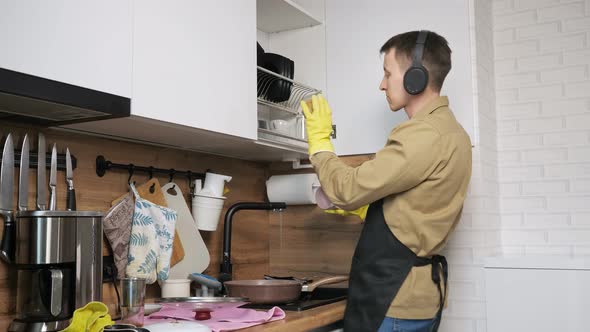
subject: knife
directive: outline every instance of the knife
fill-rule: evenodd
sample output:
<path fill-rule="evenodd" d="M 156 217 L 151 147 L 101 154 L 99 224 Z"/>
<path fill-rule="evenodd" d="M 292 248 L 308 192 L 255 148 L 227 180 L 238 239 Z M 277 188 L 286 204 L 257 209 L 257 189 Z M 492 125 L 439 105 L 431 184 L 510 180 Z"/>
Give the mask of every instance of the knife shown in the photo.
<path fill-rule="evenodd" d="M 74 185 L 73 178 L 72 163 L 69 148 L 66 148 L 66 172 L 67 194 L 67 198 L 66 207 L 68 211 L 76 211 L 76 201 Z"/>
<path fill-rule="evenodd" d="M 57 181 L 56 176 L 57 178 L 57 156 L 56 145 L 54 142 L 52 150 L 50 169 L 50 178 L 49 182 L 50 192 L 50 197 L 49 210 L 56 210 L 56 189 Z"/>
<path fill-rule="evenodd" d="M 38 210 L 47 210 L 47 194 L 46 171 L 46 147 L 45 138 L 43 134 L 39 133 L 38 141 L 37 164 L 37 188 L 36 205 Z"/>
<path fill-rule="evenodd" d="M 25 135 L 21 151 L 20 169 L 19 176 L 19 182 L 18 205 L 18 211 L 24 211 L 28 210 L 28 195 L 29 175 L 28 177 L 29 169 L 29 144 L 28 135 Z"/>
<path fill-rule="evenodd" d="M 9 264 L 14 261 L 16 230 L 13 219 L 13 213 L 12 209 L 14 184 L 14 148 L 11 134 L 8 134 L 3 151 L 0 172 L 0 213 L 4 218 L 4 230 L 2 240 L 0 247 L 0 258 Z"/>

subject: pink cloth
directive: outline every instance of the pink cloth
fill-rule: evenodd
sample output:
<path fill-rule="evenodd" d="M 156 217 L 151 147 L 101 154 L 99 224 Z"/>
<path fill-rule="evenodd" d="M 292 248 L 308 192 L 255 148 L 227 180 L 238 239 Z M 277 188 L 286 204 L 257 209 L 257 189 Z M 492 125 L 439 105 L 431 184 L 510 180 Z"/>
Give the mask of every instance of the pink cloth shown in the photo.
<path fill-rule="evenodd" d="M 211 319 L 207 320 L 195 320 L 194 306 L 187 304 L 179 306 L 171 304 L 164 304 L 161 310 L 150 315 L 145 321 L 145 326 L 149 328 L 149 324 L 165 321 L 169 319 L 184 320 L 194 321 L 207 326 L 215 332 L 224 331 L 231 331 L 257 325 L 282 319 L 286 316 L 284 311 L 278 307 L 274 307 L 267 311 L 259 311 L 252 309 L 237 308 L 245 303 L 230 303 L 222 305 L 213 304 L 206 307 L 211 309 Z"/>

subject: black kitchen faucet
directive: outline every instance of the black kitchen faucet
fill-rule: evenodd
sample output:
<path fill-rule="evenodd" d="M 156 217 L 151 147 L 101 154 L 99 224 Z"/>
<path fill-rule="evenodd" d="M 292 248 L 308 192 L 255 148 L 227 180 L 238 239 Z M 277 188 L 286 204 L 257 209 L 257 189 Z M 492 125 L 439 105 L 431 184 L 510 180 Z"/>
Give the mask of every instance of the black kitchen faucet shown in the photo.
<path fill-rule="evenodd" d="M 231 244 L 231 227 L 233 215 L 240 210 L 281 210 L 286 209 L 287 205 L 283 202 L 243 202 L 232 205 L 225 214 L 224 223 L 224 228 L 223 251 L 222 263 L 220 265 L 220 272 L 218 280 L 223 283 L 232 280 L 232 266 L 230 258 Z"/>

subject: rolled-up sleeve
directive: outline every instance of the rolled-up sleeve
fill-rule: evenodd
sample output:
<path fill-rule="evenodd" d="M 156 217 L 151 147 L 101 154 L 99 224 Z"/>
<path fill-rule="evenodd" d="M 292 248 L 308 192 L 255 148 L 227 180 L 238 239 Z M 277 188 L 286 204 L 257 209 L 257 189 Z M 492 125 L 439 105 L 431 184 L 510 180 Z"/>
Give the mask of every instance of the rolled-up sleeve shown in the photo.
<path fill-rule="evenodd" d="M 320 181 L 323 190 L 334 205 L 345 210 L 353 210 L 387 196 L 405 191 L 417 185 L 426 179 L 436 168 L 441 161 L 437 160 L 439 154 L 435 153 L 440 147 L 440 134 L 429 124 L 423 121 L 407 121 L 394 129 L 389 136 L 385 147 L 376 153 L 374 158 L 356 167 L 348 166 L 334 154 L 329 152 L 321 152 L 314 155 L 311 160 Z"/>

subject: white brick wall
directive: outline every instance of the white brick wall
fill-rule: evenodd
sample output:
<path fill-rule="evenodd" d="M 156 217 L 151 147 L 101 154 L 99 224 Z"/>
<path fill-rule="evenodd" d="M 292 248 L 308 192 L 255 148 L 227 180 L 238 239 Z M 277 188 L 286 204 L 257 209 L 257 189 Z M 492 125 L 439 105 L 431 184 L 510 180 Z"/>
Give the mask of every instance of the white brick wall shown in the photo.
<path fill-rule="evenodd" d="M 588 92 L 589 90 L 590 92 L 590 82 L 584 81 L 586 82 L 571 83 L 565 84 L 565 95 L 568 97 L 583 97 L 587 96 Z"/>
<path fill-rule="evenodd" d="M 573 213 L 572 216 L 572 225 L 577 226 L 590 226 L 590 212 L 579 212 L 577 213 Z"/>
<path fill-rule="evenodd" d="M 496 74 L 499 75 L 506 74 L 512 72 L 519 71 L 533 71 L 541 69 L 553 68 L 560 67 L 562 55 L 559 53 L 553 53 L 537 56 L 523 57 L 516 59 L 512 59 L 498 60 L 496 64 L 508 61 L 513 62 L 519 65 L 516 67 L 511 67 L 512 71 L 500 72 L 496 69 Z"/>
<path fill-rule="evenodd" d="M 521 103 L 512 102 L 512 97 L 505 98 L 507 97 L 502 94 L 496 94 L 498 100 L 502 100 L 506 102 L 510 102 L 510 104 L 497 104 L 497 111 L 501 119 L 514 118 L 536 118 L 540 114 L 541 110 L 541 104 L 537 102 L 533 102 Z"/>
<path fill-rule="evenodd" d="M 543 136 L 543 141 L 546 146 L 556 146 L 554 145 L 562 146 L 566 146 L 585 145 L 590 143 L 588 139 L 589 137 L 588 133 L 584 131 L 574 132 L 576 131 L 564 133 L 565 132 L 553 133 L 548 133 Z"/>
<path fill-rule="evenodd" d="M 536 24 L 528 26 L 516 28 L 516 37 L 521 39 L 525 39 L 534 38 L 545 35 L 558 33 L 560 29 L 560 24 L 556 22 L 549 22 L 551 23 Z"/>
<path fill-rule="evenodd" d="M 558 149 L 538 149 L 534 150 L 522 151 L 522 158 L 523 163 L 536 163 L 559 162 L 567 159 L 567 150 L 562 148 Z"/>
<path fill-rule="evenodd" d="M 537 7 L 538 19 L 541 23 L 543 21 L 554 20 L 562 20 L 574 17 L 579 17 L 584 16 L 584 5 L 583 1 L 578 1 L 578 2 L 548 7 L 541 8 Z"/>
<path fill-rule="evenodd" d="M 541 113 L 544 115 L 550 115 L 573 114 L 587 114 L 590 109 L 590 98 L 573 98 L 572 97 L 559 100 L 550 100 L 539 103 L 542 107 Z M 588 57 L 588 61 L 590 64 L 590 57 Z"/>
<path fill-rule="evenodd" d="M 585 112 L 588 114 L 574 115 L 566 117 L 566 128 L 569 129 L 590 129 L 590 112 Z M 590 86 L 589 84 L 589 90 L 585 93 L 590 93 Z"/>
<path fill-rule="evenodd" d="M 473 174 L 460 225 L 452 235 L 444 252 L 450 264 L 450 292 L 449 303 L 440 331 L 445 332 L 485 332 L 485 304 L 483 264 L 486 257 L 498 254 L 501 249 L 501 233 L 499 192 L 508 188 L 501 188 L 498 179 L 498 121 L 507 123 L 509 131 L 518 132 L 518 121 L 511 119 L 531 118 L 540 114 L 541 106 L 537 103 L 514 105 L 504 108 L 501 113 L 496 106 L 496 93 L 503 96 L 508 100 L 516 100 L 518 96 L 518 89 L 522 84 L 533 86 L 537 85 L 540 79 L 540 73 L 515 72 L 517 64 L 515 59 L 508 59 L 503 63 L 493 64 L 493 38 L 505 43 L 515 40 L 515 31 L 511 27 L 504 36 L 493 36 L 492 27 L 492 1 L 470 0 L 471 20 L 471 36 L 473 56 L 474 81 L 476 94 L 474 98 L 477 123 L 478 142 L 473 150 Z M 494 65 L 507 74 L 503 79 L 504 91 L 495 92 Z M 537 146 L 541 145 L 543 135 L 537 134 L 530 144 Z M 524 13 L 522 19 L 535 20 L 535 12 Z M 507 28 L 514 26 L 514 19 L 506 19 L 504 23 Z M 537 50 L 538 46 L 535 41 L 533 46 L 524 44 L 521 48 Z M 508 47 L 505 51 L 507 56 L 512 52 Z M 537 178 L 541 174 L 542 168 L 538 168 Z M 513 142 L 501 142 L 506 145 Z M 520 158 L 519 154 L 512 157 Z"/>
<path fill-rule="evenodd" d="M 496 90 L 496 102 L 499 115 L 498 128 L 498 151 L 501 222 L 501 249 L 505 253 L 560 255 L 590 255 L 590 0 L 494 0 L 493 14 Z"/>
<path fill-rule="evenodd" d="M 568 51 L 564 52 L 563 57 L 564 64 L 588 64 L 590 61 L 590 49 L 582 49 L 584 50 L 572 51 Z"/>
<path fill-rule="evenodd" d="M 524 216 L 524 226 L 528 228 L 565 227 L 569 225 L 570 220 L 570 216 L 566 213 L 558 213 L 554 214 L 546 213 L 525 213 Z"/>
<path fill-rule="evenodd" d="M 475 96 L 479 145 L 474 148 L 473 177 L 461 224 L 451 238 L 445 253 L 451 264 L 450 297 L 441 331 L 486 332 L 484 280 L 482 264 L 486 257 L 503 254 L 530 255 L 590 255 L 590 0 L 470 0 L 472 45 L 474 50 L 474 80 L 477 87 Z M 493 83 L 496 89 L 488 88 Z"/>
<path fill-rule="evenodd" d="M 522 184 L 522 194 L 526 194 L 528 195 L 532 194 L 541 195 L 551 193 L 565 193 L 568 189 L 568 181 L 542 181 L 540 182 L 530 182 Z"/>
<path fill-rule="evenodd" d="M 544 6 L 558 4 L 560 0 L 514 0 L 514 7 L 513 7 L 515 10 L 532 9 L 544 7 Z"/>
<path fill-rule="evenodd" d="M 540 118 L 528 119 L 523 119 L 518 121 L 518 125 L 519 131 L 524 133 L 535 132 L 542 132 L 550 131 L 563 130 L 564 126 L 564 122 L 562 117 L 538 117 Z"/>
<path fill-rule="evenodd" d="M 543 83 L 549 83 L 560 82 L 565 83 L 583 81 L 587 78 L 586 66 L 579 65 L 581 66 L 564 67 L 566 68 L 544 70 L 540 72 L 540 81 Z M 567 94 L 567 88 L 566 90 L 566 96 Z"/>

